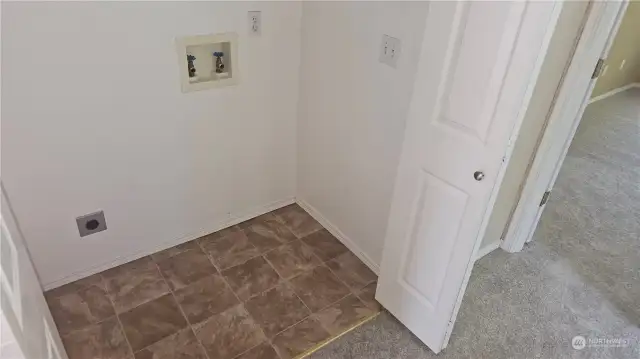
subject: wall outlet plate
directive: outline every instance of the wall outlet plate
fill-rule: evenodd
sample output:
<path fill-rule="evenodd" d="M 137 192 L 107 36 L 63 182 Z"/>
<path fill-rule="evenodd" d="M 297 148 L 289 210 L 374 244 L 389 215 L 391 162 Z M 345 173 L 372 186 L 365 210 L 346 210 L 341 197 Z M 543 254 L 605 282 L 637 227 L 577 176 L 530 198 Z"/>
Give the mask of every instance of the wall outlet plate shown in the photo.
<path fill-rule="evenodd" d="M 80 237 L 84 237 L 95 233 L 103 231 L 107 229 L 106 221 L 103 210 L 96 212 L 81 216 L 76 218 L 76 220 L 80 236 Z"/>
<path fill-rule="evenodd" d="M 238 54 L 238 37 L 236 33 L 220 33 L 222 34 L 200 35 L 177 38 L 176 45 L 181 82 L 181 88 L 184 93 L 188 92 L 233 85 L 237 84 L 239 79 Z M 224 69 L 219 74 L 216 70 L 216 58 L 213 53 L 223 53 L 222 60 L 224 64 Z M 191 74 L 189 61 L 187 59 L 188 55 L 196 58 L 192 62 L 195 75 Z"/>
<path fill-rule="evenodd" d="M 249 11 L 248 13 L 248 17 L 249 33 L 255 35 L 260 35 L 262 30 L 261 11 Z"/>
<path fill-rule="evenodd" d="M 379 56 L 379 62 L 386 64 L 395 69 L 401 52 L 401 41 L 398 39 L 387 35 L 383 35 L 380 47 Z"/>

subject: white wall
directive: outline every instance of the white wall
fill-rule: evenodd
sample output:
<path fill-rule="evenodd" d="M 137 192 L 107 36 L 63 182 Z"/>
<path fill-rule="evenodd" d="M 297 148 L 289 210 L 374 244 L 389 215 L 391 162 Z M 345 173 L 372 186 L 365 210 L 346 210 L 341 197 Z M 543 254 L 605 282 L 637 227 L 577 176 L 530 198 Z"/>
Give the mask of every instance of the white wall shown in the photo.
<path fill-rule="evenodd" d="M 375 266 L 380 263 L 391 199 L 413 85 L 427 11 L 427 2 L 303 2 L 302 54 L 298 136 L 298 198 L 308 205 L 347 237 Z M 396 70 L 377 62 L 382 33 L 402 39 L 402 51 Z"/>
<path fill-rule="evenodd" d="M 49 287 L 156 250 L 178 240 L 187 240 L 222 227 L 231 217 L 258 213 L 295 197 L 296 132 L 301 4 L 296 2 L 126 2 L 2 3 L 2 177 L 42 281 Z M 241 82 L 238 86 L 186 94 L 181 93 L 174 38 L 178 36 L 238 31 Z M 100 209 L 106 212 L 108 231 L 80 239 L 74 217 Z M 247 14 L 248 10 L 262 10 L 262 37 L 247 37 Z"/>

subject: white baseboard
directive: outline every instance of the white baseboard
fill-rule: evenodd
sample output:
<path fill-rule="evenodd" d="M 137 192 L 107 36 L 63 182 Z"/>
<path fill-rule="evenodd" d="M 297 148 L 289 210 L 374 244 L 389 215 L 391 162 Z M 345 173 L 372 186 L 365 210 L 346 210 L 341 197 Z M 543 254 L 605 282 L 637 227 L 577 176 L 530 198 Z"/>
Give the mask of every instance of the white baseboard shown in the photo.
<path fill-rule="evenodd" d="M 329 221 L 317 210 L 312 206 L 300 198 L 296 198 L 296 202 L 333 235 L 339 240 L 367 266 L 377 275 L 379 275 L 380 271 L 379 265 L 374 262 L 355 242 L 338 229 L 339 228 Z"/>
<path fill-rule="evenodd" d="M 87 269 L 79 271 L 67 276 L 43 284 L 44 291 L 50 290 L 75 281 L 103 271 L 132 261 L 171 247 L 193 240 L 228 227 L 232 226 L 263 214 L 291 204 L 295 203 L 295 198 L 288 198 L 288 199 L 276 201 L 265 205 L 254 207 L 248 210 L 232 214 L 231 219 L 223 222 L 217 222 L 195 233 L 173 240 L 160 242 L 157 247 L 134 251 L 120 256 L 115 259 Z"/>
<path fill-rule="evenodd" d="M 614 89 L 603 94 L 595 97 L 589 100 L 589 104 L 593 103 L 597 101 L 605 99 L 614 95 L 632 88 L 640 88 L 640 83 L 633 83 Z"/>
<path fill-rule="evenodd" d="M 475 261 L 476 261 L 500 247 L 501 242 L 502 241 L 498 240 L 485 245 L 479 249 L 476 255 Z"/>

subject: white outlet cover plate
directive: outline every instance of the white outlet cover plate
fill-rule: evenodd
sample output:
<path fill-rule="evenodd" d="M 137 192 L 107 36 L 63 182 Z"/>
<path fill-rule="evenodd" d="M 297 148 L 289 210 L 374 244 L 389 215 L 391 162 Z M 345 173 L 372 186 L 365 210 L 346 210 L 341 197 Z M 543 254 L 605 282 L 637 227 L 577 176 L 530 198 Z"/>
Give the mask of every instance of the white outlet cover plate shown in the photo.
<path fill-rule="evenodd" d="M 181 88 L 184 93 L 220 87 L 235 85 L 239 82 L 238 49 L 238 37 L 237 33 L 219 33 L 221 34 L 199 35 L 176 38 L 176 45 L 181 83 Z M 187 51 L 187 47 L 229 42 L 230 52 L 226 62 L 230 62 L 231 76 L 226 78 L 219 78 L 211 81 L 191 82 L 188 74 Z"/>
<path fill-rule="evenodd" d="M 398 60 L 401 54 L 401 42 L 398 38 L 390 37 L 391 49 L 391 53 L 389 57 L 389 62 L 388 62 L 391 67 L 396 68 Z"/>
<path fill-rule="evenodd" d="M 379 56 L 379 62 L 386 64 L 392 68 L 396 68 L 398 60 L 401 53 L 401 41 L 398 39 L 387 35 L 383 35 L 382 40 L 380 45 Z"/>
<path fill-rule="evenodd" d="M 260 35 L 262 31 L 261 11 L 249 11 L 248 14 L 248 30 L 250 34 L 255 35 Z M 254 21 L 256 25 L 256 29 L 254 29 Z"/>
<path fill-rule="evenodd" d="M 382 38 L 379 51 L 379 62 L 383 63 L 388 64 L 388 58 L 389 58 L 388 54 L 390 50 L 391 42 L 391 37 L 387 35 L 383 35 Z"/>

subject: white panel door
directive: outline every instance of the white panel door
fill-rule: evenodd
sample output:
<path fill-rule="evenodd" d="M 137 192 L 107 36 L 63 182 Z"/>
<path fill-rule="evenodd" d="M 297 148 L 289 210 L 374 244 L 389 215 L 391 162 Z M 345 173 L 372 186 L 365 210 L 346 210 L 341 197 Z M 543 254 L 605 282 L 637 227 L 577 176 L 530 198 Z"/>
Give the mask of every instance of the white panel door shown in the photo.
<path fill-rule="evenodd" d="M 3 330 L 9 330 L 17 347 L 0 354 L 0 359 L 8 359 L 19 358 L 21 354 L 26 359 L 68 359 L 43 295 L 42 289 L 23 241 L 20 230 L 14 217 L 3 186 L 1 192 L 0 233 L 0 284 L 1 306 L 3 318 Z"/>
<path fill-rule="evenodd" d="M 397 176 L 376 297 L 383 305 L 436 353 L 445 347 L 469 277 L 476 251 L 485 228 L 504 171 L 503 166 L 509 149 L 510 137 L 517 132 L 562 5 L 555 2 L 535 3 L 513 2 L 431 2 L 429 10 L 402 154 Z"/>

